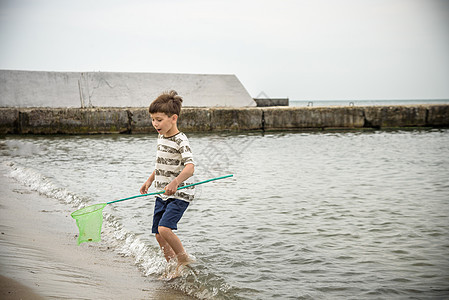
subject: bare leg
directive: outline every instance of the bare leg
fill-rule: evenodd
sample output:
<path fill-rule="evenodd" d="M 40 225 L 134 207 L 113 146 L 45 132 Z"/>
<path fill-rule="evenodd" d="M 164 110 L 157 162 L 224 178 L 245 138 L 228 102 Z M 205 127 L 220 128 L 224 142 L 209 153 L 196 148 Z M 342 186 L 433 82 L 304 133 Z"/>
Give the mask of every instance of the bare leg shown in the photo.
<path fill-rule="evenodd" d="M 160 235 L 165 241 L 169 245 L 176 256 L 177 260 L 177 267 L 174 273 L 170 278 L 175 278 L 180 276 L 180 271 L 181 273 L 182 268 L 192 262 L 189 258 L 188 254 L 186 253 L 182 244 L 179 238 L 173 232 L 170 228 L 159 226 L 158 229 Z"/>
<path fill-rule="evenodd" d="M 164 254 L 164 256 L 167 262 L 176 257 L 176 255 L 172 248 L 171 247 L 167 242 L 160 234 L 156 234 L 156 239 L 160 246 Z"/>

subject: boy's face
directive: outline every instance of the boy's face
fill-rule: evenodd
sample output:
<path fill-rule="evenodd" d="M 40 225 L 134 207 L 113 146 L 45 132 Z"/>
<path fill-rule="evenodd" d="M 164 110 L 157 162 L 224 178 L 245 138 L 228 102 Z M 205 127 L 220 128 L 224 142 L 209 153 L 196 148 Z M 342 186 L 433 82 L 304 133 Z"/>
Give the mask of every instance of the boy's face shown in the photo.
<path fill-rule="evenodd" d="M 165 137 L 169 137 L 176 134 L 177 132 L 176 122 L 177 120 L 177 115 L 175 114 L 170 117 L 163 113 L 157 112 L 159 113 L 155 113 L 151 114 L 152 122 L 153 127 L 159 132 L 157 133 L 164 135 Z"/>

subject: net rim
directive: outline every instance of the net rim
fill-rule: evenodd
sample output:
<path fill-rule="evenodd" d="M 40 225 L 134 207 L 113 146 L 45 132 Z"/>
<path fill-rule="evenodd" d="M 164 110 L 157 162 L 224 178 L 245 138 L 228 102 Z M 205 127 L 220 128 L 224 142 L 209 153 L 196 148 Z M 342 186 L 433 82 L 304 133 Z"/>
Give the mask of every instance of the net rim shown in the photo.
<path fill-rule="evenodd" d="M 84 207 L 75 211 L 71 214 L 72 218 L 77 219 L 75 218 L 84 215 L 93 213 L 99 210 L 101 210 L 108 204 L 106 203 L 99 203 L 101 204 L 96 204 Z"/>

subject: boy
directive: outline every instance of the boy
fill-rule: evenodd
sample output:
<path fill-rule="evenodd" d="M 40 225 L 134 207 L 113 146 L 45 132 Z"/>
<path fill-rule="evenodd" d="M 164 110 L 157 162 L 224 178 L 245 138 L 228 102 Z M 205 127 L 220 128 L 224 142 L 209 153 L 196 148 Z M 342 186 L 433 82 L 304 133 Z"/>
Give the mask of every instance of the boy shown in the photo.
<path fill-rule="evenodd" d="M 194 164 L 192 152 L 186 135 L 178 130 L 177 125 L 177 121 L 180 114 L 182 103 L 182 98 L 173 90 L 162 94 L 152 102 L 149 108 L 149 112 L 152 120 L 152 124 L 159 134 L 158 136 L 156 162 L 155 169 L 147 180 L 140 189 L 140 194 L 146 194 L 149 188 L 154 181 L 155 190 L 160 191 L 165 190 L 165 193 L 156 197 L 153 219 L 152 233 L 155 233 L 156 239 L 160 246 L 168 263 L 171 259 L 177 259 L 177 266 L 174 272 L 168 278 L 174 278 L 180 276 L 181 269 L 191 262 L 187 253 L 186 253 L 180 240 L 172 231 L 177 229 L 177 224 L 194 196 L 194 186 L 177 191 L 177 188 L 186 185 L 193 183 L 187 180 L 194 174 Z"/>

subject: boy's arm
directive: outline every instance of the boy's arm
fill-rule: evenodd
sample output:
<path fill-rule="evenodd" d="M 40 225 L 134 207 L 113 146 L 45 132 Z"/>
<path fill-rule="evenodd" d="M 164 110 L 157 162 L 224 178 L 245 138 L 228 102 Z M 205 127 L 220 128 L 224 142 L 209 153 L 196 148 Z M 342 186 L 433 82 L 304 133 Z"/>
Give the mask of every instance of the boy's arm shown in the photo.
<path fill-rule="evenodd" d="M 169 184 L 165 187 L 165 191 L 164 195 L 172 195 L 176 192 L 178 187 L 180 183 L 184 182 L 186 180 L 194 174 L 194 164 L 190 163 L 186 164 L 184 168 L 178 176 Z"/>
<path fill-rule="evenodd" d="M 148 190 L 155 178 L 155 171 L 153 171 L 149 178 L 147 180 L 142 186 L 140 189 L 140 193 L 143 194 L 147 194 L 148 192 Z"/>

